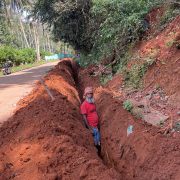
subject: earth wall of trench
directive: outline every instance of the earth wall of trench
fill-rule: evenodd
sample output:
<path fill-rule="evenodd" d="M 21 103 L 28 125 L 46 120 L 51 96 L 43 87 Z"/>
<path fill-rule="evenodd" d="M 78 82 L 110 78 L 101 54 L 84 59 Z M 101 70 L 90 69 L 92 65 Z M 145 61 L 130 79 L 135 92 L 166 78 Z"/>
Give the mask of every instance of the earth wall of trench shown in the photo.
<path fill-rule="evenodd" d="M 51 99 L 41 83 L 37 81 L 37 87 L 33 90 L 29 96 L 19 101 L 19 105 L 12 117 L 0 127 L 0 179 L 30 179 L 37 180 L 41 179 L 54 180 L 60 179 L 64 180 L 91 179 L 98 179 L 109 180 L 113 179 L 124 180 L 145 180 L 149 179 L 156 180 L 169 180 L 171 179 L 178 180 L 180 176 L 179 168 L 180 164 L 180 138 L 178 133 L 174 133 L 172 137 L 160 134 L 160 129 L 139 119 L 138 117 L 131 115 L 128 111 L 124 110 L 122 101 L 115 99 L 107 89 L 102 88 L 97 80 L 89 75 L 90 67 L 84 70 L 79 67 L 77 63 L 72 64 L 71 59 L 64 59 L 46 76 L 42 79 L 56 100 L 51 103 Z M 101 145 L 102 149 L 101 153 L 102 159 L 97 155 L 97 150 L 94 146 L 93 139 L 89 131 L 86 129 L 80 113 L 80 106 L 83 100 L 83 91 L 86 86 L 93 86 L 97 110 L 100 122 Z M 133 132 L 127 138 L 127 129 L 131 124 L 133 127 Z"/>
<path fill-rule="evenodd" d="M 114 167 L 121 176 L 123 180 L 179 180 L 180 174 L 179 167 L 180 169 L 180 136 L 177 132 L 166 135 L 161 134 L 161 128 L 141 120 L 140 118 L 132 114 L 123 108 L 123 102 L 120 100 L 113 97 L 111 92 L 107 89 L 100 86 L 96 79 L 90 76 L 90 72 L 91 68 L 87 68 L 87 69 L 79 71 L 79 84 L 81 88 L 81 92 L 86 86 L 92 86 L 94 89 L 94 94 L 96 107 L 99 118 L 100 124 L 101 148 L 101 154 L 104 164 L 110 168 Z M 133 126 L 132 132 L 127 138 L 127 130 L 129 126 Z"/>
<path fill-rule="evenodd" d="M 45 84 L 56 100 L 52 102 L 50 97 L 40 81 L 37 82 L 37 87 L 27 97 L 20 100 L 18 108 L 15 111 L 13 116 L 0 127 L 0 180 L 12 179 L 31 180 L 62 180 L 101 179 L 105 180 L 122 179 L 121 177 L 114 168 L 109 168 L 103 164 L 102 159 L 98 157 L 97 150 L 94 146 L 93 138 L 89 131 L 86 129 L 80 113 L 80 106 L 81 102 L 73 76 L 74 76 L 72 69 L 71 59 L 64 59 L 55 67 L 52 70 L 49 74 L 42 78 Z"/>

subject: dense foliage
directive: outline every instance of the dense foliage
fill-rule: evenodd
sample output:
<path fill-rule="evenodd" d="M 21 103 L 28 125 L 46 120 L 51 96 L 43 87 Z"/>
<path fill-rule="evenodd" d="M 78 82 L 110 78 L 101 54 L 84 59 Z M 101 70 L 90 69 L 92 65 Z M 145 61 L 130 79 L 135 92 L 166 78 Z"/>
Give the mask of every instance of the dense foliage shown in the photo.
<path fill-rule="evenodd" d="M 79 50 L 82 54 L 86 55 L 90 54 L 90 59 L 100 58 L 104 51 L 109 55 L 113 49 L 117 49 L 118 53 L 120 48 L 129 44 L 133 41 L 139 38 L 139 35 L 143 33 L 146 29 L 145 25 L 143 24 L 143 20 L 153 7 L 158 5 L 160 3 L 164 0 L 146 0 L 142 1 L 136 0 L 115 0 L 111 1 L 103 0 L 90 0 L 86 1 L 80 0 L 73 1 L 75 0 L 38 0 L 35 5 L 35 13 L 38 18 L 43 22 L 53 26 L 53 33 L 57 39 L 62 39 L 66 42 L 70 43 L 74 48 Z"/>
<path fill-rule="evenodd" d="M 92 6 L 92 2 L 89 0 L 86 1 L 82 0 L 76 0 L 78 1 L 70 0 L 38 0 L 35 5 L 35 13 L 38 18 L 40 18 L 43 23 L 48 23 L 48 24 L 53 26 L 53 32 L 57 41 L 59 40 L 63 40 L 64 42 L 68 42 L 69 44 L 74 46 L 74 48 L 80 50 L 84 52 L 90 52 L 90 49 L 92 45 L 91 41 L 91 37 L 87 32 L 88 25 L 90 16 L 90 9 Z"/>
<path fill-rule="evenodd" d="M 20 65 L 21 63 L 25 64 L 23 63 L 32 63 L 37 61 L 36 52 L 34 49 L 27 48 L 25 49 L 19 49 L 21 50 L 15 49 L 11 46 L 3 46 L 1 47 L 0 48 L 0 63 L 1 65 L 8 59 L 12 61 L 14 65 Z M 42 50 L 40 51 L 42 59 L 44 59 L 46 55 L 51 55 L 50 53 Z"/>
<path fill-rule="evenodd" d="M 96 37 L 97 35 L 96 41 L 94 44 L 94 48 L 102 51 L 106 51 L 113 49 L 119 49 L 119 48 L 131 43 L 132 41 L 137 40 L 144 31 L 146 31 L 146 27 L 143 21 L 152 8 L 162 1 L 146 0 L 141 1 L 137 0 L 115 0 L 111 1 L 101 0 L 93 0 L 94 5 L 92 9 L 92 11 L 94 19 L 100 19 L 101 17 L 102 21 L 100 25 L 99 23 L 99 27 L 94 33 Z M 109 48 L 110 45 L 112 49 Z"/>
<path fill-rule="evenodd" d="M 85 67 L 96 60 L 101 61 L 101 59 L 105 57 L 104 54 L 109 57 L 113 49 L 115 49 L 117 64 L 113 67 L 115 71 L 119 72 L 124 69 L 130 59 L 129 50 L 137 41 L 143 37 L 145 31 L 147 30 L 148 26 L 145 22 L 146 17 L 154 7 L 161 6 L 164 10 L 165 14 L 158 16 L 160 23 L 150 27 L 157 28 L 156 32 L 160 29 L 164 29 L 167 25 L 175 16 L 179 14 L 179 0 L 112 0 L 63 0 L 37 0 L 25 9 L 29 12 L 34 11 L 30 13 L 32 22 L 23 20 L 21 25 L 17 25 L 18 23 L 17 13 L 15 10 L 13 15 L 9 14 L 10 18 L 6 17 L 7 21 L 3 26 L 3 20 L 0 29 L 0 45 L 10 45 L 19 49 L 25 49 L 28 47 L 35 49 L 36 44 L 34 39 L 39 39 L 39 41 L 41 52 L 41 56 L 44 57 L 45 55 L 44 51 L 50 51 L 53 49 L 57 52 L 63 52 L 65 44 L 70 45 L 81 53 L 81 58 L 79 59 L 81 66 Z M 9 1 L 7 0 L 1 1 L 3 7 L 10 7 L 5 5 L 9 2 L 20 2 L 18 8 L 22 10 L 24 1 L 16 0 Z M 7 16 L 8 8 L 0 9 L 4 14 L 1 18 L 5 17 L 5 10 Z M 138 76 L 137 87 L 138 85 L 145 71 L 143 71 L 142 75 Z M 52 39 L 59 43 L 54 49 L 55 44 Z M 8 33 L 5 37 L 1 34 Z M 14 10 L 18 7 L 14 4 Z M 49 35 L 49 29 L 53 35 Z M 142 66 L 139 66 L 134 68 L 137 69 Z M 132 69 L 132 74 L 135 72 Z M 31 57 L 30 62 L 33 61 Z"/>
<path fill-rule="evenodd" d="M 34 62 L 38 60 L 39 61 L 45 58 L 45 55 L 51 55 L 51 53 L 58 53 L 58 44 L 55 42 L 53 42 L 53 37 L 48 28 L 46 24 L 43 25 L 31 15 L 30 11 L 33 7 L 33 1 L 29 0 L 0 0 L 0 58 L 0 67 L 8 58 L 15 64 L 13 65 L 18 65 L 22 63 L 30 63 Z M 60 40 L 59 45 L 63 43 Z M 26 13 L 28 12 L 29 18 L 28 17 Z"/>
<path fill-rule="evenodd" d="M 3 15 L 4 13 L 4 9 L 3 11 L 2 7 L 0 7 L 0 44 L 5 45 L 10 45 L 14 47 L 19 47 L 19 45 L 16 37 L 10 33 L 10 30 L 8 25 L 6 21 L 6 19 Z"/>

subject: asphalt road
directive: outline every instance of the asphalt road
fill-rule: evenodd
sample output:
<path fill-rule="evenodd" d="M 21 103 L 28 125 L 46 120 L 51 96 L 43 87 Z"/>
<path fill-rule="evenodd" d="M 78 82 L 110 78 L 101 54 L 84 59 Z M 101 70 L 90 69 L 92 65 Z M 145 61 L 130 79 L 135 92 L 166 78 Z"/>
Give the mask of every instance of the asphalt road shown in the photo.
<path fill-rule="evenodd" d="M 48 71 L 56 65 L 59 61 L 55 61 L 57 62 L 52 62 L 35 67 L 34 67 L 17 72 L 11 74 L 6 76 L 0 77 L 0 125 L 10 117 L 13 113 L 14 109 L 16 109 L 16 103 L 22 98 L 28 95 L 35 87 L 35 82 L 36 82 L 41 79 L 40 78 L 45 76 Z"/>

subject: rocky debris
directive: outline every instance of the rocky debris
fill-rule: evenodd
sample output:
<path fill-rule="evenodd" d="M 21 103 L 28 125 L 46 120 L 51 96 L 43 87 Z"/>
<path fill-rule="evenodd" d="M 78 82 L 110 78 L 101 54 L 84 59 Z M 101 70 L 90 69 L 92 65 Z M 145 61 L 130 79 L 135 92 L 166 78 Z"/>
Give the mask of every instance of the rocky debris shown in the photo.
<path fill-rule="evenodd" d="M 169 117 L 170 116 L 167 116 L 161 113 L 161 112 L 154 109 L 150 106 L 150 100 L 147 98 L 145 97 L 143 98 L 139 101 L 138 101 L 134 99 L 130 99 L 130 100 L 132 104 L 133 112 L 137 115 L 143 120 L 154 125 L 156 125 L 160 123 L 160 121 L 162 122 L 166 121 Z"/>
<path fill-rule="evenodd" d="M 101 63 L 99 63 L 96 59 L 95 63 L 95 67 L 92 70 L 94 71 L 90 73 L 94 74 L 91 76 L 93 77 L 99 77 L 103 75 L 103 74 L 108 75 L 112 74 L 114 64 L 115 65 L 117 61 L 118 60 L 114 60 L 115 56 L 115 50 L 113 50 L 110 57 L 107 60 L 105 53 L 103 54 L 103 58 Z"/>

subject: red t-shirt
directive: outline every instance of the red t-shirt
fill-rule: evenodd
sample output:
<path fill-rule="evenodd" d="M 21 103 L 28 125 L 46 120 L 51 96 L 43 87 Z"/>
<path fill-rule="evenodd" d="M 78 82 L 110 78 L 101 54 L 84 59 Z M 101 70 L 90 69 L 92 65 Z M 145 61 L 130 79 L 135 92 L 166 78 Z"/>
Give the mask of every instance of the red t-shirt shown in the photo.
<path fill-rule="evenodd" d="M 82 103 L 81 108 L 81 114 L 85 114 L 87 115 L 87 119 L 89 123 L 89 125 L 93 127 L 97 127 L 98 125 L 98 116 L 96 110 L 95 104 L 93 103 L 88 103 L 86 100 Z"/>

